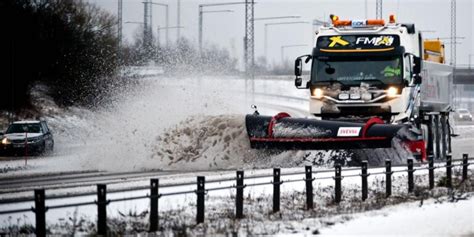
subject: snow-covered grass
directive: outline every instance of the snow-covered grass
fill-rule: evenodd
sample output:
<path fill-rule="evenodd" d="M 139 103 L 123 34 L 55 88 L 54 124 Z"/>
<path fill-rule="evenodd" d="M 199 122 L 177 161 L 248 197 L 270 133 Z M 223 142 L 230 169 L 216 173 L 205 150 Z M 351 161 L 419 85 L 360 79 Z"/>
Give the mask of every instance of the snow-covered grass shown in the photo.
<path fill-rule="evenodd" d="M 374 211 L 367 213 L 360 213 L 351 215 L 352 222 L 340 223 L 320 229 L 321 236 L 337 236 L 347 234 L 362 236 L 375 235 L 420 236 L 472 236 L 474 233 L 474 223 L 473 218 L 474 198 L 472 193 L 456 199 L 450 199 L 447 197 L 429 199 L 423 202 L 417 201 L 395 206 L 389 206 L 378 211 Z"/>
<path fill-rule="evenodd" d="M 374 221 L 371 217 L 382 218 L 391 223 L 391 234 L 406 234 L 406 229 L 397 229 L 397 226 L 406 226 L 399 213 L 415 213 L 411 219 L 412 232 L 407 232 L 414 235 L 423 234 L 449 233 L 457 235 L 472 233 L 472 215 L 474 195 L 474 181 L 472 169 L 469 171 L 470 179 L 461 183 L 459 169 L 455 168 L 453 181 L 455 189 L 451 190 L 440 186 L 444 184 L 444 170 L 436 171 L 436 188 L 429 191 L 426 170 L 417 170 L 415 178 L 416 189 L 413 193 L 407 194 L 407 179 L 405 173 L 394 173 L 392 196 L 385 199 L 385 181 L 383 176 L 377 175 L 369 176 L 369 198 L 365 201 L 361 200 L 360 177 L 348 177 L 343 179 L 342 202 L 337 205 L 334 201 L 334 181 L 330 179 L 316 179 L 313 184 L 314 188 L 314 210 L 305 210 L 305 188 L 302 175 L 284 176 L 282 180 L 302 180 L 298 182 L 281 184 L 281 212 L 272 213 L 272 191 L 271 178 L 246 179 L 245 184 L 250 185 L 254 183 L 269 182 L 264 186 L 247 187 L 244 191 L 244 219 L 238 220 L 234 219 L 235 205 L 235 190 L 210 191 L 206 196 L 206 219 L 204 223 L 195 225 L 196 196 L 192 194 L 164 197 L 160 198 L 160 233 L 170 236 L 179 236 L 185 234 L 191 236 L 236 233 L 242 236 L 260 234 L 291 234 L 334 233 L 333 225 L 340 225 L 361 219 L 369 223 Z M 148 230 L 149 203 L 147 199 L 113 203 L 108 206 L 108 226 L 115 235 L 144 233 Z M 53 210 L 48 211 L 48 228 L 52 234 L 68 234 L 81 232 L 90 234 L 95 232 L 95 205 L 86 207 Z M 1 227 L 8 232 L 32 230 L 26 227 L 34 224 L 32 214 L 8 218 L 2 217 Z M 359 234 L 370 233 L 370 228 L 380 234 L 383 230 L 380 226 L 363 225 L 364 227 L 354 224 L 352 228 L 337 232 L 344 234 Z M 446 220 L 445 211 L 453 205 L 451 216 L 457 216 L 456 223 L 462 223 L 460 227 L 449 227 L 449 231 L 441 232 L 445 226 L 431 224 Z M 47 201 L 47 206 L 82 201 L 92 201 L 94 197 L 77 198 Z M 108 195 L 110 199 L 143 195 L 148 192 L 136 192 Z M 194 186 L 170 188 L 161 188 L 160 192 L 164 193 L 180 191 L 193 190 Z M 206 184 L 206 188 L 229 186 L 235 182 L 232 181 Z M 315 178 L 331 177 L 332 173 L 316 173 Z M 188 179 L 173 177 L 163 183 Z M 358 174 L 358 170 L 342 172 L 345 175 Z M 283 173 L 296 170 L 284 168 Z M 420 217 L 425 217 L 430 212 L 429 221 Z M 220 177 L 230 177 L 230 172 Z M 383 169 L 369 171 L 375 173 Z M 440 208 L 440 213 L 435 215 Z M 209 179 L 213 179 L 212 174 Z"/>

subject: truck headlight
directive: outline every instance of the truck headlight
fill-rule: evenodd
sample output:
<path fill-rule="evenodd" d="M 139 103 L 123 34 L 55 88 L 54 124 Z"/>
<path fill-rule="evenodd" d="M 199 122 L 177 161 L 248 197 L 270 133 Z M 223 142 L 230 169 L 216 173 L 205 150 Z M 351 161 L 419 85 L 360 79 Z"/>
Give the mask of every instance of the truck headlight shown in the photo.
<path fill-rule="evenodd" d="M 11 141 L 9 139 L 5 137 L 5 138 L 2 139 L 1 142 L 3 145 L 7 145 L 11 144 Z"/>
<path fill-rule="evenodd" d="M 386 91 L 387 96 L 391 98 L 396 96 L 398 93 L 398 89 L 395 87 L 389 87 Z"/>
<path fill-rule="evenodd" d="M 316 98 L 319 99 L 321 99 L 322 98 L 324 94 L 322 89 L 318 88 L 315 88 L 311 89 L 311 95 Z"/>

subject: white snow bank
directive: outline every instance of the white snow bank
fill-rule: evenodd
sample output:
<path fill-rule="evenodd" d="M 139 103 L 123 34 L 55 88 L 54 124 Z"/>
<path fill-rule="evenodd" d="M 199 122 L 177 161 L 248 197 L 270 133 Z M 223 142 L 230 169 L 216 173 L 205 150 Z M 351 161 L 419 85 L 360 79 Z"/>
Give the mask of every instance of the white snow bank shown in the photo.
<path fill-rule="evenodd" d="M 353 215 L 351 221 L 342 223 L 320 230 L 321 236 L 335 235 L 339 236 L 348 234 L 358 236 L 378 235 L 415 236 L 470 236 L 474 235 L 474 195 L 468 199 L 455 202 L 444 202 L 442 205 L 435 200 L 431 199 L 420 206 L 420 202 L 416 202 L 383 208 L 382 210 Z"/>

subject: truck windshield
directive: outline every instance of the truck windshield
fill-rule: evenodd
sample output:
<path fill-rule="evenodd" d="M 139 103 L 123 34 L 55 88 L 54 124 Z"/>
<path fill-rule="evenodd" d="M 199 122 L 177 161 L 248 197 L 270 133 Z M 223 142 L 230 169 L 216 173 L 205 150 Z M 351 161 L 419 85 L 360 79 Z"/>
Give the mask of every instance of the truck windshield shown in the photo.
<path fill-rule="evenodd" d="M 376 57 L 372 58 L 350 57 L 335 57 L 324 59 L 318 59 L 313 61 L 312 77 L 312 83 L 316 84 L 319 82 L 339 82 L 344 85 L 357 86 L 362 82 L 376 85 L 379 84 L 401 84 L 403 76 L 402 58 L 397 56 L 390 57 Z"/>

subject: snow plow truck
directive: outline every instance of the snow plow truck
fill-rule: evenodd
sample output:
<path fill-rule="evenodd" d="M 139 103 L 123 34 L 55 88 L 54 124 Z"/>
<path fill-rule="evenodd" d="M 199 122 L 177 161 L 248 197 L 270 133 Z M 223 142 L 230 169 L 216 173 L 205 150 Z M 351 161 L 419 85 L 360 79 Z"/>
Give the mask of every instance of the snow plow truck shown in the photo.
<path fill-rule="evenodd" d="M 273 116 L 263 116 L 256 112 L 246 116 L 246 127 L 252 149 L 292 149 L 315 150 L 342 149 L 364 149 L 389 148 L 400 144 L 416 158 L 425 161 L 430 154 L 435 158 L 444 158 L 451 149 L 451 130 L 449 122 L 449 114 L 451 110 L 451 95 L 453 80 L 453 68 L 444 63 L 444 44 L 438 40 L 424 40 L 420 31 L 412 24 L 397 23 L 393 14 L 386 25 L 384 19 L 360 20 L 340 20 L 337 16 L 331 15 L 331 24 L 322 27 L 317 31 L 312 54 L 300 56 L 295 61 L 295 88 L 310 90 L 309 103 L 309 111 L 315 118 L 294 118 L 283 112 Z M 303 76 L 303 64 L 309 64 L 311 68 L 309 75 Z"/>

